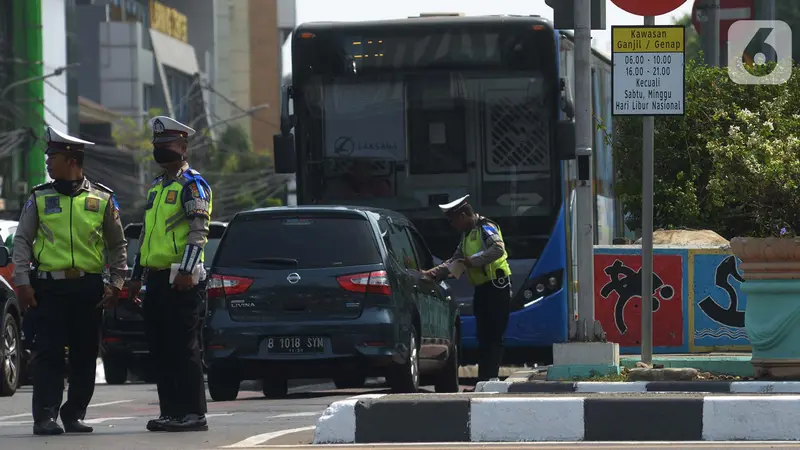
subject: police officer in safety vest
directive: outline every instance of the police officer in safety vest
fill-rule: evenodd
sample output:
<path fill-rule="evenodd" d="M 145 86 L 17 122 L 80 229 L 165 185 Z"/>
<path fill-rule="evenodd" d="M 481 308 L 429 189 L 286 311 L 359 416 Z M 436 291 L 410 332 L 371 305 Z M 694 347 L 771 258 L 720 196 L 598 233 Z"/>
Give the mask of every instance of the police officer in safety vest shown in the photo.
<path fill-rule="evenodd" d="M 25 328 L 36 332 L 25 339 L 33 341 L 33 433 L 39 435 L 54 435 L 64 433 L 88 433 L 94 430 L 83 421 L 94 391 L 96 359 L 98 355 L 101 318 L 104 306 L 113 306 L 118 298 L 127 269 L 126 258 L 126 242 L 113 190 L 101 184 L 90 181 L 83 176 L 84 147 L 93 143 L 72 137 L 48 127 L 45 134 L 47 172 L 54 181 L 36 186 L 23 208 L 14 240 L 13 262 L 15 266 L 14 279 L 21 304 L 26 309 L 25 322 L 36 326 Z M 65 346 L 69 348 L 68 357 L 69 364 L 67 401 L 61 406 L 64 387 Z M 104 282 L 103 273 L 106 265 L 105 249 L 107 249 L 110 273 L 108 286 Z M 56 423 L 60 412 L 63 428 Z"/>
<path fill-rule="evenodd" d="M 461 240 L 452 257 L 440 265 L 424 273 L 428 276 L 439 280 L 449 276 L 451 264 L 462 263 L 466 268 L 466 274 L 470 283 L 474 286 L 473 306 L 479 350 L 479 381 L 485 381 L 498 376 L 502 356 L 503 338 L 508 322 L 511 294 L 510 276 L 511 272 L 507 259 L 507 254 L 499 226 L 490 220 L 475 213 L 467 201 L 468 195 L 453 202 L 439 206 L 449 219 L 452 226 L 462 233 Z"/>
<path fill-rule="evenodd" d="M 200 312 L 205 296 L 204 247 L 207 241 L 212 207 L 212 193 L 209 185 L 198 172 L 190 168 L 187 162 L 188 137 L 194 134 L 194 130 L 169 117 L 159 116 L 149 121 L 153 131 L 153 158 L 165 171 L 155 179 L 147 195 L 144 220 L 130 288 L 131 298 L 137 299 L 143 278 L 146 285 L 146 296 L 143 303 L 149 349 L 158 368 L 157 387 L 160 404 L 160 417 L 149 421 L 146 428 L 150 431 L 206 431 L 208 427 L 205 415 L 207 409 L 199 339 Z"/>

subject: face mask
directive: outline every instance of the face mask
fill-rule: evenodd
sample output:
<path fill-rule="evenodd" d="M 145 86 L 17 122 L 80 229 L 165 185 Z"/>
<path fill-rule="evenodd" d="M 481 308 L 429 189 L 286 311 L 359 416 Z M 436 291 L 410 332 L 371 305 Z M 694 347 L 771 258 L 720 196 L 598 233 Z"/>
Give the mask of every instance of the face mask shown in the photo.
<path fill-rule="evenodd" d="M 169 149 L 161 147 L 154 147 L 153 151 L 153 155 L 154 159 L 157 163 L 162 164 L 170 163 L 179 161 L 183 159 L 183 156 Z"/>
<path fill-rule="evenodd" d="M 53 188 L 58 192 L 63 195 L 72 195 L 80 182 L 71 180 L 53 180 Z"/>

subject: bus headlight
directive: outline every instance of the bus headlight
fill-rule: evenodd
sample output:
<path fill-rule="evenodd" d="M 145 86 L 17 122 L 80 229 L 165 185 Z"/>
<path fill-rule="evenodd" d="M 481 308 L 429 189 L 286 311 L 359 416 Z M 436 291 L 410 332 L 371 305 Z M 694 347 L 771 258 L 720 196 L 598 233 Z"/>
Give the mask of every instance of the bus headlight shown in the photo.
<path fill-rule="evenodd" d="M 562 289 L 564 281 L 564 269 L 559 269 L 528 280 L 527 279 L 512 302 L 511 312 L 519 310 L 531 305 L 539 299 L 547 297 L 554 294 Z"/>

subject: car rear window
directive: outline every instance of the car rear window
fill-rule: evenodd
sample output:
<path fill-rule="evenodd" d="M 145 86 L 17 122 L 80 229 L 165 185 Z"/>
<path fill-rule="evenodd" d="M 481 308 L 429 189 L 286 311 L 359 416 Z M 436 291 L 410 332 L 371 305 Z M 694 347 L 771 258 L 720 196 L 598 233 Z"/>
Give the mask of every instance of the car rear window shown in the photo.
<path fill-rule="evenodd" d="M 375 264 L 382 262 L 368 220 L 358 217 L 311 217 L 241 216 L 229 224 L 225 239 L 218 248 L 215 265 L 219 267 L 285 268 L 289 267 L 300 269 L 335 267 Z"/>

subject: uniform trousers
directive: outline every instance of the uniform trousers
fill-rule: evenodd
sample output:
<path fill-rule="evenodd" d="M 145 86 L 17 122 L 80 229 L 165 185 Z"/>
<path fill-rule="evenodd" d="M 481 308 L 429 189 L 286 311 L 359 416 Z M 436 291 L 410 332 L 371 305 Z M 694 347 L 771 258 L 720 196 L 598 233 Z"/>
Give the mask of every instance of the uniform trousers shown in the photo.
<path fill-rule="evenodd" d="M 83 420 L 95 388 L 96 362 L 99 354 L 100 330 L 103 309 L 97 305 L 103 300 L 104 284 L 101 274 L 88 274 L 81 278 L 64 280 L 32 279 L 32 285 L 38 305 L 25 314 L 24 321 L 29 322 L 25 329 L 34 334 L 25 338 L 31 342 L 33 380 L 32 413 L 35 422 L 51 419 L 57 420 L 60 414 L 62 421 Z M 67 400 L 62 406 L 65 373 L 69 374 Z M 65 347 L 68 347 L 68 358 L 65 363 Z"/>
<path fill-rule="evenodd" d="M 511 294 L 511 287 L 506 277 L 504 286 L 497 282 L 488 282 L 474 287 L 473 311 L 476 323 L 476 335 L 478 342 L 478 381 L 486 381 L 498 377 L 500 365 L 502 361 L 503 345 L 503 339 L 507 326 L 509 317 Z"/>
<path fill-rule="evenodd" d="M 146 277 L 146 292 L 143 301 L 143 311 L 150 354 L 156 366 L 156 378 L 161 416 L 179 418 L 191 414 L 204 415 L 207 411 L 205 388 L 200 350 L 200 310 L 206 295 L 205 281 L 187 291 L 177 291 L 169 282 L 170 270 L 148 270 Z"/>

